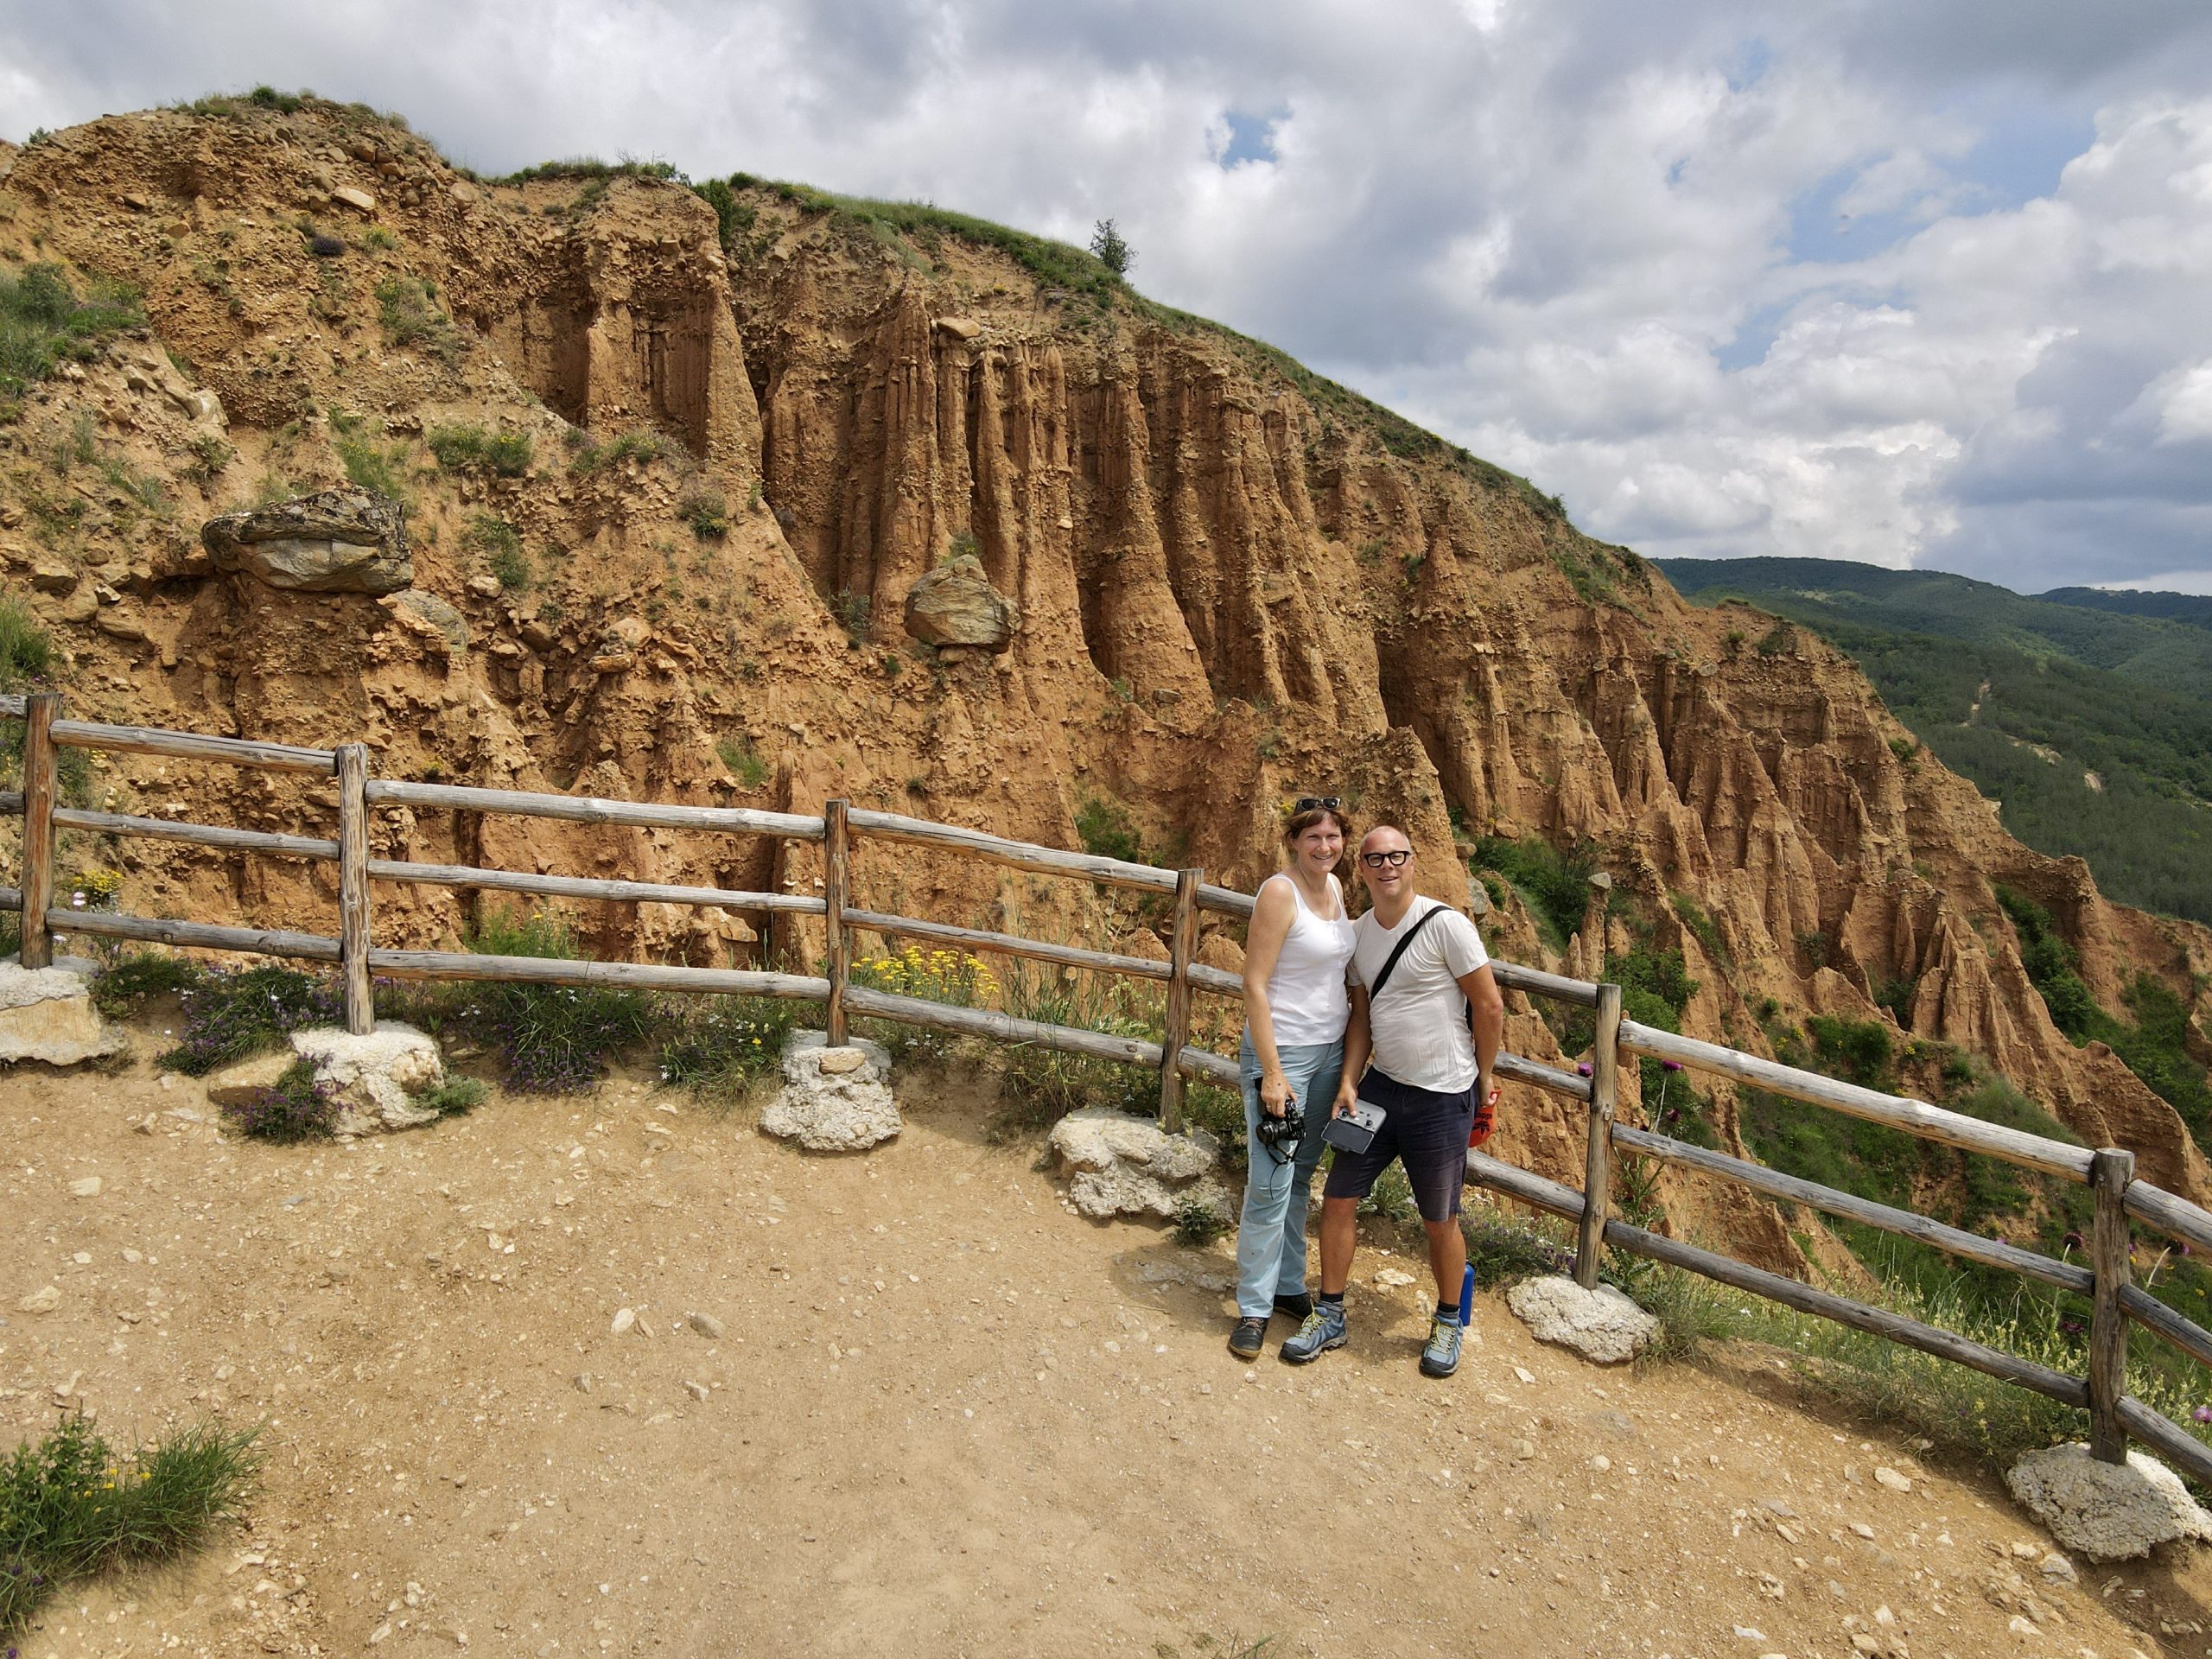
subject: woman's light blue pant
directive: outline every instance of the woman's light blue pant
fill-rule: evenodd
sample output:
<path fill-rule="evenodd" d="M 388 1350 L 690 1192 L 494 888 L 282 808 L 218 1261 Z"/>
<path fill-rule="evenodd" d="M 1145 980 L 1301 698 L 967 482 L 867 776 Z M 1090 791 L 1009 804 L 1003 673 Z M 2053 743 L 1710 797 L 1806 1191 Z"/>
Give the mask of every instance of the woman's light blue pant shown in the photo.
<path fill-rule="evenodd" d="M 1236 1302 L 1240 1317 L 1269 1317 L 1275 1296 L 1301 1294 L 1306 1289 L 1307 1219 L 1311 1184 L 1324 1148 L 1321 1131 L 1339 1084 L 1344 1063 L 1343 1044 L 1278 1046 L 1278 1054 L 1295 1100 L 1304 1112 L 1308 1129 L 1291 1156 L 1261 1144 L 1255 1131 L 1262 1110 L 1259 1097 L 1260 1064 L 1247 1036 L 1240 1054 L 1248 1141 L 1249 1168 L 1238 1233 Z"/>

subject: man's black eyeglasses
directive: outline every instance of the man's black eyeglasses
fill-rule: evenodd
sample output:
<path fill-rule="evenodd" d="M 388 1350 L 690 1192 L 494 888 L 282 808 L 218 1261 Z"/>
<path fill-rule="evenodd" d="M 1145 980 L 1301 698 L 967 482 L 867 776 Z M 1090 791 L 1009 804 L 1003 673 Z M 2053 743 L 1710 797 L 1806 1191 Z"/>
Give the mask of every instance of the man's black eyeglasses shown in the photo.
<path fill-rule="evenodd" d="M 1404 865 L 1414 855 L 1409 849 L 1388 849 L 1380 851 L 1364 852 L 1360 855 L 1362 863 L 1370 868 L 1396 868 Z"/>
<path fill-rule="evenodd" d="M 1341 798 L 1336 796 L 1299 798 L 1294 804 L 1294 813 L 1319 809 L 1334 810 L 1341 808 Z"/>

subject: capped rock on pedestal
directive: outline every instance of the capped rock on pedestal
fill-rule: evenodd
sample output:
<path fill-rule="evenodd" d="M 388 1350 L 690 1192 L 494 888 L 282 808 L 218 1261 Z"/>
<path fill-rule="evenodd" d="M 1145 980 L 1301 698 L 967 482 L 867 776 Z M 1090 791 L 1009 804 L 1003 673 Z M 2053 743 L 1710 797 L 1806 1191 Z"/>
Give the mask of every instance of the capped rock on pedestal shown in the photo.
<path fill-rule="evenodd" d="M 2106 1464 L 2095 1459 L 2087 1446 L 2077 1442 L 2026 1453 L 2007 1471 L 2006 1483 L 2015 1499 L 2043 1522 L 2062 1545 L 2100 1563 L 2142 1557 L 2164 1543 L 2182 1541 L 2212 1541 L 2212 1518 L 2195 1503 L 2177 1475 L 2140 1451 L 2129 1451 L 2121 1464 Z"/>
<path fill-rule="evenodd" d="M 315 1083 L 327 1090 L 340 1109 L 334 1133 L 342 1137 L 416 1127 L 436 1121 L 440 1113 L 415 1098 L 445 1081 L 442 1057 L 435 1041 L 420 1030 L 396 1020 L 378 1020 L 371 1033 L 357 1036 L 335 1027 L 295 1031 L 289 1039 L 293 1053 L 314 1065 Z"/>
<path fill-rule="evenodd" d="M 857 1038 L 845 1046 L 830 1048 L 822 1032 L 796 1032 L 782 1053 L 784 1089 L 762 1114 L 760 1128 L 766 1133 L 793 1141 L 810 1151 L 863 1151 L 899 1134 L 903 1122 L 888 1085 L 891 1058 L 882 1046 Z"/>
<path fill-rule="evenodd" d="M 385 594 L 408 588 L 412 582 L 411 558 L 404 536 L 404 511 L 398 505 L 359 489 L 336 489 L 209 519 L 200 535 L 218 571 L 247 575 L 270 587 L 290 591 Z"/>
<path fill-rule="evenodd" d="M 997 653 L 1007 650 L 1020 626 L 1020 608 L 991 585 L 978 558 L 962 554 L 927 573 L 909 591 L 904 607 L 905 626 L 912 637 L 935 646 L 980 647 Z"/>
<path fill-rule="evenodd" d="M 127 1039 L 105 1024 L 91 1000 L 90 983 L 97 965 L 87 960 L 61 957 L 48 969 L 24 969 L 16 957 L 0 963 L 0 1064 L 32 1059 L 55 1065 L 69 1065 L 116 1053 Z"/>

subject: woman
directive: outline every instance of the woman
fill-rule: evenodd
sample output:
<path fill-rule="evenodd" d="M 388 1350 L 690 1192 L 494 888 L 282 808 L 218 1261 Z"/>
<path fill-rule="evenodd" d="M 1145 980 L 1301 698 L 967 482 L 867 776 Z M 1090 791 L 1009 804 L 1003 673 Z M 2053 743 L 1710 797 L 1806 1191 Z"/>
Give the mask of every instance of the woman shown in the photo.
<path fill-rule="evenodd" d="M 1313 1305 L 1306 1291 L 1307 1214 L 1311 1182 L 1323 1149 L 1322 1129 L 1340 1080 L 1349 1005 L 1344 974 L 1353 949 L 1353 929 L 1334 870 L 1342 860 L 1352 829 L 1336 797 L 1300 798 L 1283 831 L 1289 867 L 1262 884 L 1249 926 L 1243 977 L 1247 1019 L 1241 1050 L 1241 1071 L 1247 1121 L 1249 1168 L 1237 1241 L 1237 1318 L 1228 1346 L 1242 1360 L 1259 1356 L 1271 1313 L 1280 1311 L 1302 1320 Z M 1294 1141 L 1262 1130 L 1263 1116 L 1280 1123 L 1294 1103 L 1306 1117 L 1306 1131 Z"/>

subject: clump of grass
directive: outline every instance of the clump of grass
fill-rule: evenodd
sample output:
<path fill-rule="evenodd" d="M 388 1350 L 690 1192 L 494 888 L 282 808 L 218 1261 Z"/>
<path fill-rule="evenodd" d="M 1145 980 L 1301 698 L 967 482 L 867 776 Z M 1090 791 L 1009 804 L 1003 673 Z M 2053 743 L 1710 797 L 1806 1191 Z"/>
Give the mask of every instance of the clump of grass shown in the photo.
<path fill-rule="evenodd" d="M 728 535 L 730 521 L 728 504 L 721 493 L 712 490 L 702 490 L 687 497 L 678 506 L 679 514 L 701 540 L 721 539 Z"/>
<path fill-rule="evenodd" d="M 1084 850 L 1092 856 L 1109 858 L 1128 862 L 1147 862 L 1141 837 L 1122 804 L 1103 798 L 1091 796 L 1080 802 L 1075 818 L 1075 829 Z"/>
<path fill-rule="evenodd" d="M 832 599 L 832 611 L 854 648 L 857 649 L 868 638 L 872 609 L 872 595 L 849 588 L 839 591 Z"/>
<path fill-rule="evenodd" d="M 186 958 L 153 950 L 132 950 L 107 964 L 92 982 L 92 1001 L 101 1013 L 111 1018 L 124 1018 L 137 1013 L 147 1001 L 163 995 L 188 991 L 200 984 L 203 970 Z"/>
<path fill-rule="evenodd" d="M 571 471 L 588 474 L 634 460 L 645 466 L 668 458 L 674 453 L 674 447 L 664 435 L 652 429 L 638 429 L 624 433 L 603 445 L 587 439 L 575 448 L 570 462 Z"/>
<path fill-rule="evenodd" d="M 479 425 L 459 423 L 433 427 L 425 441 L 442 467 L 448 471 L 487 470 L 505 478 L 525 475 L 534 457 L 534 438 L 527 431 L 494 430 Z"/>
<path fill-rule="evenodd" d="M 1478 841 L 1470 862 L 1477 868 L 1496 872 L 1527 899 L 1552 945 L 1563 948 L 1567 936 L 1580 929 L 1590 899 L 1590 879 L 1599 868 L 1597 848 L 1585 842 L 1560 850 L 1534 836 L 1516 841 L 1486 836 Z"/>
<path fill-rule="evenodd" d="M 123 1564 L 170 1560 L 199 1546 L 216 1526 L 236 1515 L 255 1484 L 259 1462 L 252 1449 L 257 1430 L 230 1431 L 209 1422 L 190 1425 L 119 1454 L 82 1414 L 70 1414 L 41 1440 L 22 1442 L 0 1468 L 0 1637 L 21 1632 L 45 1602 L 67 1583 Z"/>
<path fill-rule="evenodd" d="M 533 574 L 518 532 L 512 524 L 493 514 L 479 514 L 473 519 L 464 537 L 464 543 L 485 556 L 487 569 L 507 591 L 521 591 L 530 588 Z"/>
<path fill-rule="evenodd" d="M 0 690 L 14 690 L 46 679 L 53 668 L 54 654 L 50 638 L 22 599 L 14 594 L 0 594 Z"/>
<path fill-rule="evenodd" d="M 0 272 L 0 402 L 14 402 L 32 384 L 45 378 L 64 360 L 89 361 L 98 356 L 103 338 L 124 329 L 142 325 L 145 320 L 136 290 L 120 284 L 93 283 L 81 299 L 60 265 L 35 263 L 17 274 Z"/>
<path fill-rule="evenodd" d="M 157 1067 L 202 1077 L 233 1061 L 276 1046 L 293 1030 L 336 1024 L 341 1017 L 340 1001 L 334 987 L 290 968 L 265 964 L 240 970 L 211 969 L 183 994 L 183 1033 L 179 1046 L 156 1058 Z"/>
<path fill-rule="evenodd" d="M 1175 1221 L 1175 1235 L 1179 1243 L 1189 1247 L 1204 1249 L 1230 1231 L 1230 1223 L 1215 1204 L 1205 1198 L 1187 1196 L 1178 1206 Z"/>
<path fill-rule="evenodd" d="M 658 1071 L 662 1081 L 687 1090 L 715 1104 L 730 1105 L 740 1101 L 754 1080 L 776 1071 L 790 1033 L 800 1022 L 801 1007 L 782 999 L 720 998 L 680 1009 L 661 1048 Z"/>
<path fill-rule="evenodd" d="M 466 1115 L 482 1103 L 490 1093 L 489 1086 L 480 1079 L 466 1077 L 450 1077 L 416 1096 L 416 1104 L 435 1112 L 442 1117 Z"/>
<path fill-rule="evenodd" d="M 339 1110 L 327 1085 L 316 1080 L 315 1062 L 302 1058 L 294 1062 L 275 1082 L 243 1104 L 225 1105 L 222 1116 L 247 1137 L 284 1145 L 332 1138 Z"/>
<path fill-rule="evenodd" d="M 1158 1079 L 1154 1071 L 1120 1062 L 1018 1044 L 1002 1050 L 1001 1099 L 1007 1103 L 988 1127 L 993 1139 L 1001 1140 L 1048 1127 L 1070 1112 L 1084 1107 L 1103 1107 L 1138 1115 L 1151 1115 L 1157 1109 Z M 1147 987 L 1025 964 L 1010 969 L 1001 980 L 1001 1007 L 1016 1018 L 1157 1041 L 1162 999 Z"/>
<path fill-rule="evenodd" d="M 497 982 L 485 986 L 462 1011 L 501 1052 L 505 1084 L 519 1093 L 582 1093 L 596 1085 L 613 1056 L 645 1036 L 655 1019 L 653 999 L 639 991 Z M 573 922 L 547 912 L 496 910 L 485 914 L 467 940 L 470 950 L 480 954 L 575 960 L 579 954 Z"/>
<path fill-rule="evenodd" d="M 185 468 L 187 474 L 203 486 L 212 484 L 236 456 L 236 450 L 230 443 L 213 434 L 201 434 L 193 439 L 188 446 L 193 457 Z"/>
<path fill-rule="evenodd" d="M 467 348 L 450 318 L 435 304 L 435 288 L 426 281 L 409 274 L 396 274 L 381 280 L 375 291 L 383 331 L 388 344 L 420 349 L 449 366 L 456 365 Z"/>
<path fill-rule="evenodd" d="M 760 755 L 750 741 L 723 738 L 716 742 L 716 753 L 722 763 L 746 789 L 757 788 L 766 781 L 772 772 L 769 763 Z"/>

